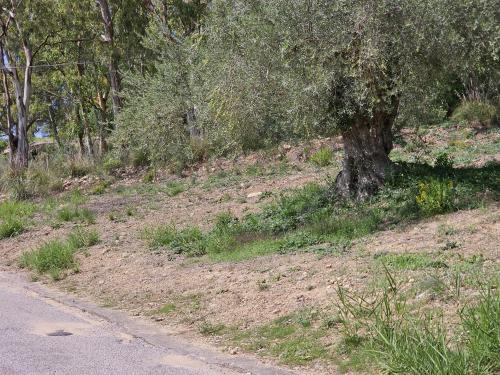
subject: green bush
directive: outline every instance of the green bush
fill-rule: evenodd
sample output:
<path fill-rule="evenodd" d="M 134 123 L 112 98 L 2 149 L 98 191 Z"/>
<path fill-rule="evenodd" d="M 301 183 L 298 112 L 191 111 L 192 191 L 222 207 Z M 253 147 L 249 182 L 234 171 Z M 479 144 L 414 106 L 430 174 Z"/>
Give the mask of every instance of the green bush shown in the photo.
<path fill-rule="evenodd" d="M 89 174 L 94 170 L 94 166 L 91 162 L 91 161 L 84 159 L 73 159 L 69 161 L 68 166 L 70 176 L 76 178 L 85 176 Z"/>
<path fill-rule="evenodd" d="M 105 193 L 107 188 L 110 186 L 110 182 L 108 181 L 100 181 L 92 187 L 91 194 L 96 195 L 101 195 Z"/>
<path fill-rule="evenodd" d="M 26 221 L 33 213 L 36 207 L 31 203 L 20 201 L 15 201 L 11 200 L 0 203 L 0 239 L 7 238 L 19 235 L 26 230 Z"/>
<path fill-rule="evenodd" d="M 122 162 L 119 158 L 115 157 L 111 154 L 108 154 L 105 158 L 102 164 L 103 170 L 110 174 L 113 174 L 123 167 L 123 163 Z"/>
<path fill-rule="evenodd" d="M 157 174 L 157 172 L 155 168 L 151 168 L 147 170 L 142 179 L 143 182 L 146 183 L 152 183 L 155 181 Z"/>
<path fill-rule="evenodd" d="M 173 181 L 167 183 L 166 188 L 166 192 L 168 196 L 173 197 L 185 191 L 186 190 L 186 186 L 181 182 Z"/>
<path fill-rule="evenodd" d="M 324 147 L 320 149 L 310 156 L 309 161 L 310 161 L 314 164 L 319 167 L 323 167 L 327 166 L 331 164 L 333 160 L 333 151 L 329 148 Z"/>
<path fill-rule="evenodd" d="M 443 152 L 439 153 L 435 160 L 434 167 L 443 171 L 450 170 L 453 168 L 454 162 L 452 158 L 446 152 Z"/>
<path fill-rule="evenodd" d="M 28 217 L 32 215 L 35 209 L 35 205 L 29 202 L 23 201 L 8 200 L 0 203 L 0 219 L 19 218 L 24 217 Z"/>
<path fill-rule="evenodd" d="M 150 230 L 146 230 L 142 236 L 147 239 L 151 248 L 156 249 L 163 247 L 167 247 L 174 252 L 179 254 L 184 253 L 190 255 L 202 255 L 205 253 L 204 236 L 200 229 L 195 227 L 189 227 L 179 231 L 174 226 L 166 225 L 168 226 L 163 226 Z"/>
<path fill-rule="evenodd" d="M 456 108 L 452 116 L 452 120 L 456 121 L 477 122 L 488 125 L 494 121 L 498 115 L 497 108 L 493 105 L 485 102 L 474 100 L 465 100 Z"/>
<path fill-rule="evenodd" d="M 78 271 L 78 264 L 75 258 L 74 253 L 78 250 L 96 245 L 100 241 L 98 233 L 94 230 L 85 230 L 81 228 L 77 228 L 71 232 L 66 240 L 53 240 L 45 243 L 35 250 L 24 252 L 18 261 L 21 267 L 30 269 L 42 274 L 47 273 L 55 280 L 59 280 L 64 276 L 63 272 L 70 269 Z"/>

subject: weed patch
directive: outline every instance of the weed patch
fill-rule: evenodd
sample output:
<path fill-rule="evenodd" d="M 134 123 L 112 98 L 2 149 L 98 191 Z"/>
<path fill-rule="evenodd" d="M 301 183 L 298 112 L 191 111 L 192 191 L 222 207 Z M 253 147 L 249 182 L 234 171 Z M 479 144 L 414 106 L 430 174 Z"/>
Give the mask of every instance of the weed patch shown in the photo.
<path fill-rule="evenodd" d="M 172 181 L 172 182 L 167 183 L 166 188 L 166 192 L 168 196 L 173 197 L 178 195 L 183 192 L 187 189 L 185 185 L 183 183 L 179 182 Z"/>
<path fill-rule="evenodd" d="M 27 227 L 27 220 L 31 217 L 35 210 L 35 206 L 31 203 L 20 201 L 8 201 L 0 203 L 0 239 L 8 238 L 16 236 L 24 232 Z"/>
<path fill-rule="evenodd" d="M 61 272 L 65 270 L 77 268 L 77 264 L 74 258 L 74 250 L 68 243 L 57 240 L 44 243 L 38 250 L 24 253 L 20 259 L 20 267 L 31 269 L 41 274 L 44 273 L 49 273 L 54 280 L 58 280 L 62 277 Z"/>

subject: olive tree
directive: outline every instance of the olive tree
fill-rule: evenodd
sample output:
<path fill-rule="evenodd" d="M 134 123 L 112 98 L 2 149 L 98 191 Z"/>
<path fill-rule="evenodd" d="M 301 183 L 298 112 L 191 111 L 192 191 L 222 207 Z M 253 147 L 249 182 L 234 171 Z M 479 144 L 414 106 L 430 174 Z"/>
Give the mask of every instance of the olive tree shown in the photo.
<path fill-rule="evenodd" d="M 209 68 L 205 67 L 209 86 L 203 90 L 209 98 L 220 91 L 223 99 L 214 104 L 207 99 L 207 108 L 219 106 L 226 118 L 234 118 L 226 112 L 232 108 L 263 108 L 265 103 L 273 108 L 268 112 L 280 114 L 280 131 L 288 131 L 292 129 L 336 131 L 342 135 L 344 146 L 343 168 L 336 180 L 336 191 L 342 197 L 362 198 L 372 195 L 381 187 L 393 168 L 389 155 L 393 147 L 393 130 L 398 119 L 417 103 L 427 103 L 442 86 L 445 79 L 461 60 L 471 60 L 470 54 L 462 51 L 460 47 L 467 47 L 475 36 L 468 36 L 458 29 L 467 16 L 466 9 L 481 8 L 473 14 L 479 18 L 472 20 L 467 18 L 467 25 L 488 23 L 488 36 L 483 43 L 488 54 L 498 56 L 498 29 L 490 25 L 495 13 L 495 0 L 440 1 L 436 0 L 279 0 L 271 2 L 254 1 L 214 1 L 212 5 L 212 25 L 217 26 L 206 37 L 206 52 Z M 210 119 L 224 129 L 229 125 L 220 117 Z M 256 118 L 255 110 L 242 118 Z M 228 105 L 227 95 L 234 102 L 238 105 Z M 242 86 L 238 81 L 242 76 L 246 77 Z M 266 92 L 261 86 L 274 88 Z"/>

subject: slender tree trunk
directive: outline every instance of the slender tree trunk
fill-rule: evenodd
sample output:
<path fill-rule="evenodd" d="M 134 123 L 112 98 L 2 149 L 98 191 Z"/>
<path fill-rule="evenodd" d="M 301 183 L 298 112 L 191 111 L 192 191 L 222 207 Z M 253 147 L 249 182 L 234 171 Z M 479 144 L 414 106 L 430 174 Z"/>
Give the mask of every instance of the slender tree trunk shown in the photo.
<path fill-rule="evenodd" d="M 119 54 L 114 45 L 114 32 L 112 16 L 108 1 L 106 0 L 97 0 L 98 3 L 101 9 L 101 15 L 104 26 L 104 41 L 110 46 L 108 66 L 109 81 L 111 88 L 111 94 L 113 109 L 113 113 L 115 120 L 122 107 L 122 100 L 120 96 L 121 88 L 121 79 L 118 67 Z"/>
<path fill-rule="evenodd" d="M 4 130 L 8 136 L 9 148 L 9 164 L 12 170 L 14 169 L 14 157 L 17 151 L 17 139 L 13 129 L 14 123 L 12 116 L 12 101 L 9 88 L 7 76 L 6 69 L 2 69 L 2 73 L 4 94 L 4 109 L 6 117 L 7 124 Z M 3 56 L 3 48 L 0 48 L 0 52 Z"/>
<path fill-rule="evenodd" d="M 18 121 L 17 125 L 19 133 L 17 140 L 17 147 L 16 152 L 14 156 L 13 165 L 17 171 L 21 171 L 25 170 L 28 166 L 29 153 L 28 132 L 28 113 L 24 109 L 18 110 Z"/>
<path fill-rule="evenodd" d="M 83 130 L 85 135 L 85 139 L 87 151 L 87 155 L 91 157 L 94 157 L 94 146 L 91 133 L 90 125 L 88 119 L 87 114 L 84 110 L 83 106 L 80 106 L 81 112 L 81 121 L 83 126 Z"/>
<path fill-rule="evenodd" d="M 384 183 L 392 168 L 392 163 L 388 156 L 393 147 L 392 127 L 395 119 L 395 113 L 389 113 L 385 111 L 381 111 L 374 114 L 373 118 L 358 118 L 349 129 L 342 132 L 344 147 L 343 169 L 336 178 L 335 188 L 338 195 L 344 198 L 364 199 L 375 194 Z"/>
<path fill-rule="evenodd" d="M 98 105 L 95 109 L 96 125 L 99 130 L 99 149 L 101 157 L 107 152 L 108 148 L 107 139 L 106 141 L 107 133 L 106 127 L 107 121 L 107 101 L 108 93 L 103 94 L 100 92 L 98 92 Z"/>
<path fill-rule="evenodd" d="M 76 104 L 74 109 L 75 113 L 75 117 L 78 125 L 78 135 L 77 133 L 79 145 L 80 156 L 82 159 L 85 155 L 85 151 L 84 136 L 85 135 L 84 128 L 82 124 L 82 121 L 78 104 Z"/>
<path fill-rule="evenodd" d="M 51 106 L 50 105 L 48 111 L 49 117 L 49 121 L 53 136 L 54 136 L 54 140 L 55 140 L 59 148 L 63 148 L 62 143 L 59 136 L 57 125 L 54 118 L 53 111 Z"/>

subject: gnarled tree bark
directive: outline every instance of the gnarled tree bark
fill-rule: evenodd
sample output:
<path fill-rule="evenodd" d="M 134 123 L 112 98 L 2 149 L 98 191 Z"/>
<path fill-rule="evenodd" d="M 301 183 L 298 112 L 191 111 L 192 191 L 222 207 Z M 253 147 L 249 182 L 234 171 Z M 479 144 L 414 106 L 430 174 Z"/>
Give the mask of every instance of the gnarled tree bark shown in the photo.
<path fill-rule="evenodd" d="M 375 111 L 371 117 L 358 116 L 349 128 L 342 131 L 344 146 L 343 168 L 336 178 L 335 189 L 338 196 L 350 199 L 365 199 L 375 194 L 384 183 L 387 177 L 391 172 L 393 164 L 389 158 L 389 154 L 393 147 L 393 138 L 392 129 L 397 113 L 397 103 L 394 103 L 394 110 L 380 109 Z"/>

